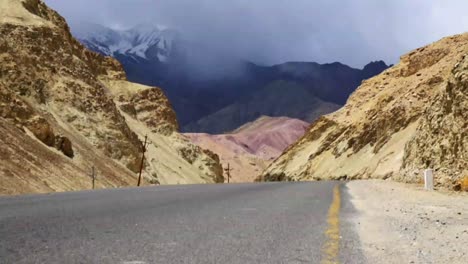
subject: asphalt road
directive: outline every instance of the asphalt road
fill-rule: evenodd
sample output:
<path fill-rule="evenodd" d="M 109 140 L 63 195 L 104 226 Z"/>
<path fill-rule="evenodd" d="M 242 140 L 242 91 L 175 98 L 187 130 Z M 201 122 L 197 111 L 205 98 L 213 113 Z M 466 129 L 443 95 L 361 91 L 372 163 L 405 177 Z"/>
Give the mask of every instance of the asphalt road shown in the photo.
<path fill-rule="evenodd" d="M 54 194 L 11 197 L 0 197 L 0 263 L 202 263 L 365 263 L 358 240 L 348 219 L 355 213 L 348 200 L 344 185 L 337 182 L 318 182 L 314 183 L 275 183 L 216 185 L 167 186 Z"/>

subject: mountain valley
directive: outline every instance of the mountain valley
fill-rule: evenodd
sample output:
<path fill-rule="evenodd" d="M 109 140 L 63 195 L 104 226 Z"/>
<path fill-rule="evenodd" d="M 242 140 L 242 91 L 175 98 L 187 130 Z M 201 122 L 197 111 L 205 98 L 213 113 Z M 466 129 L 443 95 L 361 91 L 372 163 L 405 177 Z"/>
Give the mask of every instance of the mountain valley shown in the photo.
<path fill-rule="evenodd" d="M 0 129 L 3 134 L 0 165 L 2 184 L 0 192 L 8 194 L 78 190 L 89 188 L 91 171 L 103 176 L 98 181 L 98 188 L 133 186 L 141 169 L 144 184 L 222 183 L 226 181 L 224 170 L 229 163 L 233 182 L 270 181 L 341 180 L 377 178 L 419 183 L 423 170 L 433 168 L 437 176 L 435 186 L 457 190 L 466 190 L 467 147 L 465 69 L 468 42 L 465 34 L 448 37 L 402 56 L 400 63 L 389 68 L 383 61 L 372 62 L 359 70 L 340 63 L 289 62 L 271 66 L 263 66 L 222 56 L 213 61 L 227 60 L 224 74 L 209 77 L 200 75 L 212 65 L 201 63 L 208 68 L 194 70 L 194 58 L 203 58 L 203 48 L 183 40 L 180 33 L 170 28 L 146 24 L 127 29 L 114 30 L 94 24 L 86 24 L 71 30 L 65 20 L 39 0 L 6 0 L 1 3 L 0 41 Z M 61 175 L 76 175 L 70 178 Z"/>
<path fill-rule="evenodd" d="M 341 63 L 321 64 L 310 62 L 292 62 L 271 66 L 262 66 L 249 62 L 241 61 L 218 54 L 214 54 L 200 46 L 183 40 L 182 35 L 175 30 L 166 29 L 162 30 L 156 26 L 143 25 L 127 30 L 114 30 L 97 25 L 84 25 L 73 30 L 75 36 L 88 48 L 101 54 L 114 57 L 122 63 L 130 81 L 148 85 L 161 87 L 167 94 L 175 110 L 183 132 L 199 132 L 216 134 L 228 132 L 244 124 L 255 120 L 263 115 L 279 117 L 285 116 L 311 122 L 323 114 L 331 113 L 344 104 L 349 96 L 363 81 L 380 73 L 389 67 L 382 61 L 371 62 L 362 69 L 355 69 Z M 299 105 L 289 103 L 301 96 Z M 266 97 L 270 100 L 267 106 L 261 99 Z M 282 102 L 288 106 L 276 106 L 274 102 Z M 266 105 L 262 107 L 250 107 L 258 104 Z M 202 72 L 213 72 L 208 74 Z M 283 98 L 286 94 L 288 98 Z"/>
<path fill-rule="evenodd" d="M 0 0 L 0 263 L 131 263 L 136 264 L 167 263 L 443 263 L 466 264 L 468 239 L 468 33 L 444 37 L 467 27 L 463 12 L 468 6 L 462 1 L 334 1 L 246 1 L 22 0 Z M 438 38 L 443 38 L 418 49 L 413 48 Z"/>

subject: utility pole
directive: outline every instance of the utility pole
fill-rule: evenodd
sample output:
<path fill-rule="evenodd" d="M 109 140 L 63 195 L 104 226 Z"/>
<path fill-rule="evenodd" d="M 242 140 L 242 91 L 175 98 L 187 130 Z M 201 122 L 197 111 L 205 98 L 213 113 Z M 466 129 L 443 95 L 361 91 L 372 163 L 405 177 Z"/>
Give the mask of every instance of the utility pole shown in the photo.
<path fill-rule="evenodd" d="M 95 174 L 95 168 L 93 165 L 91 174 L 92 180 L 92 188 L 94 191 L 95 187 L 95 177 L 96 179 Z"/>
<path fill-rule="evenodd" d="M 146 150 L 147 146 L 147 135 L 145 135 L 145 140 L 143 146 L 143 152 L 141 161 L 139 174 L 137 186 L 139 187 L 141 184 L 142 170 L 143 170 L 145 155 Z"/>
<path fill-rule="evenodd" d="M 230 172 L 232 169 L 231 170 L 230 165 L 228 162 L 228 166 L 227 169 L 224 170 L 227 172 L 227 178 L 229 184 L 230 182 Z"/>

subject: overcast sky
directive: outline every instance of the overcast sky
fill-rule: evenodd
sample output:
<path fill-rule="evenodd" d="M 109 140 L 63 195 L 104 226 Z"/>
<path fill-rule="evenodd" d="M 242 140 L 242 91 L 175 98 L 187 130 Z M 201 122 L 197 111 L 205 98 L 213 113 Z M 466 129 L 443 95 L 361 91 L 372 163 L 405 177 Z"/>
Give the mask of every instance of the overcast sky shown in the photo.
<path fill-rule="evenodd" d="M 396 63 L 400 55 L 408 51 L 437 40 L 442 37 L 468 31 L 468 0 L 81 0 L 77 1 L 61 0 L 44 0 L 47 4 L 59 12 L 74 25 L 81 21 L 96 23 L 116 28 L 128 28 L 141 23 L 155 23 L 178 29 L 186 39 L 236 56 L 263 64 L 274 64 L 289 61 L 315 61 L 321 63 L 339 61 L 355 67 L 361 67 L 370 61 L 382 59 L 389 63 Z"/>

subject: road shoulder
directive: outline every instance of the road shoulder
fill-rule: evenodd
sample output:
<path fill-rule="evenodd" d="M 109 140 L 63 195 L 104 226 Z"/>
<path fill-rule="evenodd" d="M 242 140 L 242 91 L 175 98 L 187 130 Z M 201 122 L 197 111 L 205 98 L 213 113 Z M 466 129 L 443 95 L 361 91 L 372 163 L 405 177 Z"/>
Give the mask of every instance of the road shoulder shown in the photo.
<path fill-rule="evenodd" d="M 351 202 L 358 212 L 349 220 L 353 222 L 360 239 L 364 253 L 370 263 L 465 263 L 468 256 L 466 249 L 468 242 L 468 195 L 462 194 L 431 192 L 424 191 L 420 186 L 403 184 L 387 181 L 371 180 L 373 181 L 355 181 L 347 184 L 348 191 L 351 197 Z"/>

